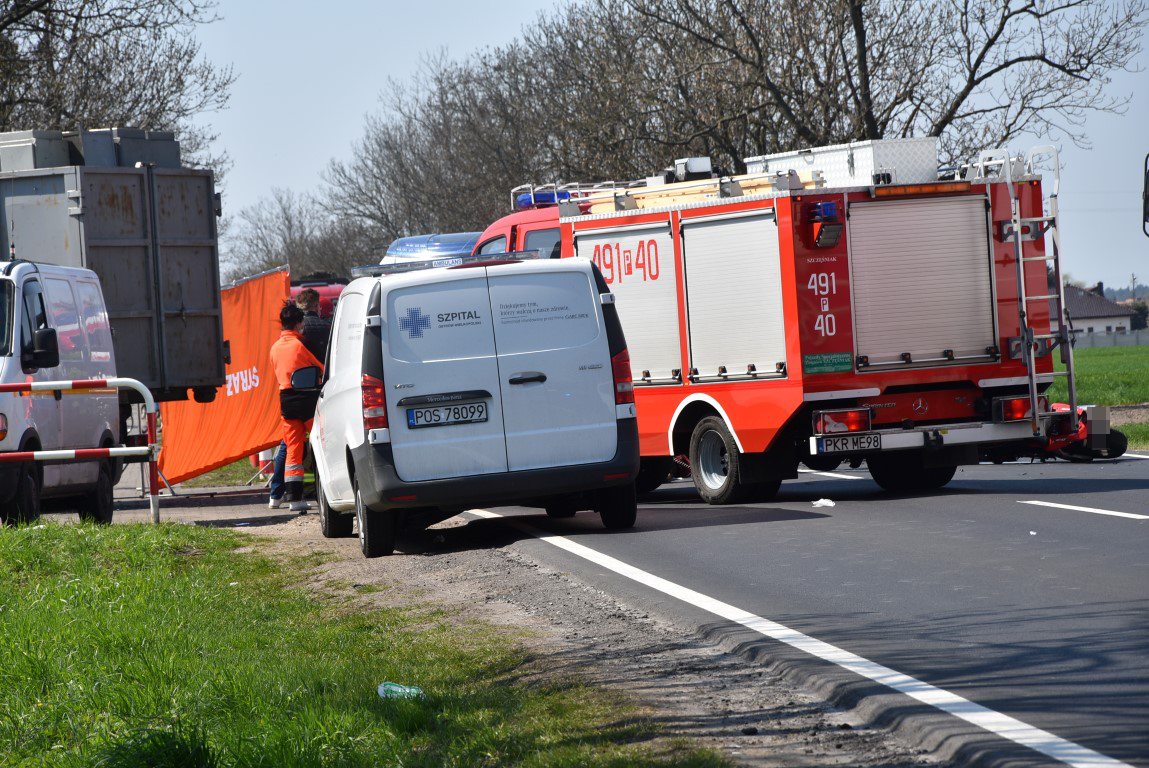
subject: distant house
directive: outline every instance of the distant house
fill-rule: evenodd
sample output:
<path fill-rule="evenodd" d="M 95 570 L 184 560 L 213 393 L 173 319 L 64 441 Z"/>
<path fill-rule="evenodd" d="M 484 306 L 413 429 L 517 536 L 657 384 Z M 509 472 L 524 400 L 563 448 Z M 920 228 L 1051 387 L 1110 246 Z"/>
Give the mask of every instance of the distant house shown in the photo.
<path fill-rule="evenodd" d="M 1068 284 L 1065 287 L 1065 299 L 1073 330 L 1079 333 L 1128 333 L 1135 312 L 1132 308 L 1115 303 L 1094 292 Z M 1059 326 L 1055 317 L 1053 324 L 1054 330 Z"/>

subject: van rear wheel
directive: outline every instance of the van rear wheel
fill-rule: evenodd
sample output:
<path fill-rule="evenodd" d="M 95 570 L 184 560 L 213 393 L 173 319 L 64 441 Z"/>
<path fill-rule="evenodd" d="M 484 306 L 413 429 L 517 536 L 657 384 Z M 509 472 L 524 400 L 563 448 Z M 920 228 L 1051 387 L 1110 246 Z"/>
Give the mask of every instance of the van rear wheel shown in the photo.
<path fill-rule="evenodd" d="M 601 489 L 594 494 L 594 505 L 595 511 L 599 512 L 604 527 L 608 529 L 624 529 L 631 528 L 635 524 L 637 513 L 637 498 L 634 483 L 628 483 L 624 485 Z"/>
<path fill-rule="evenodd" d="M 365 505 L 357 481 L 352 480 L 361 548 L 365 557 L 373 558 L 393 554 L 398 530 L 398 512 L 391 510 L 372 510 Z"/>
<path fill-rule="evenodd" d="M 333 511 L 327 501 L 318 469 L 315 470 L 315 490 L 322 536 L 326 538 L 341 538 L 353 536 L 356 517 L 350 514 L 343 514 Z"/>
<path fill-rule="evenodd" d="M 101 524 L 109 524 L 113 521 L 114 507 L 114 485 L 112 479 L 112 467 L 108 461 L 101 461 L 99 467 L 97 482 L 91 495 L 84 497 L 78 510 L 80 519 Z"/>

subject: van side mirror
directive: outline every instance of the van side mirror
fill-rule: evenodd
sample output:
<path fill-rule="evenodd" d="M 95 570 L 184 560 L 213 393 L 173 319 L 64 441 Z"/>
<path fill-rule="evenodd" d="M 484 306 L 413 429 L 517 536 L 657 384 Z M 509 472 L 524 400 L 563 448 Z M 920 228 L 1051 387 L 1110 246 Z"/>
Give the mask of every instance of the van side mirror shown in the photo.
<path fill-rule="evenodd" d="M 310 390 L 317 389 L 319 385 L 320 369 L 318 366 L 309 366 L 295 370 L 292 374 L 290 380 L 292 389 L 301 390 Z"/>
<path fill-rule="evenodd" d="M 57 331 L 51 328 L 45 328 L 34 331 L 33 336 L 33 349 L 23 362 L 25 368 L 54 368 L 60 364 L 60 358 Z"/>

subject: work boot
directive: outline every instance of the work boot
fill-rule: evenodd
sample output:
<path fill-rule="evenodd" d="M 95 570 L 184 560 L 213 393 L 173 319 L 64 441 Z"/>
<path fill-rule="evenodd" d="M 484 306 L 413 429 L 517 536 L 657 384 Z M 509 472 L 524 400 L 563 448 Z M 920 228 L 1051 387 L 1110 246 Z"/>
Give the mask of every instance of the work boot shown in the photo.
<path fill-rule="evenodd" d="M 271 509 L 278 509 L 287 506 L 289 502 L 283 498 L 273 498 L 275 497 L 269 499 L 268 508 Z"/>

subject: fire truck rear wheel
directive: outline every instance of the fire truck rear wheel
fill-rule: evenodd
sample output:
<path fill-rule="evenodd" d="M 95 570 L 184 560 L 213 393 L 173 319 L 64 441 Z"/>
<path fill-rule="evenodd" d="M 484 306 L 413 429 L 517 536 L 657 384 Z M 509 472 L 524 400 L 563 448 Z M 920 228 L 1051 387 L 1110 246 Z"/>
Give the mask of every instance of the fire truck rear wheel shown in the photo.
<path fill-rule="evenodd" d="M 867 457 L 866 461 L 871 475 L 875 482 L 884 489 L 891 492 L 902 492 L 932 490 L 943 487 L 950 482 L 956 473 L 957 466 L 924 467 L 922 454 L 918 452 L 900 452 L 888 454 L 876 454 Z"/>
<path fill-rule="evenodd" d="M 693 481 L 702 500 L 713 505 L 736 503 L 745 499 L 752 487 L 741 480 L 742 469 L 739 450 L 733 437 L 722 418 L 710 416 L 701 420 L 695 428 L 691 436 L 689 454 Z"/>

